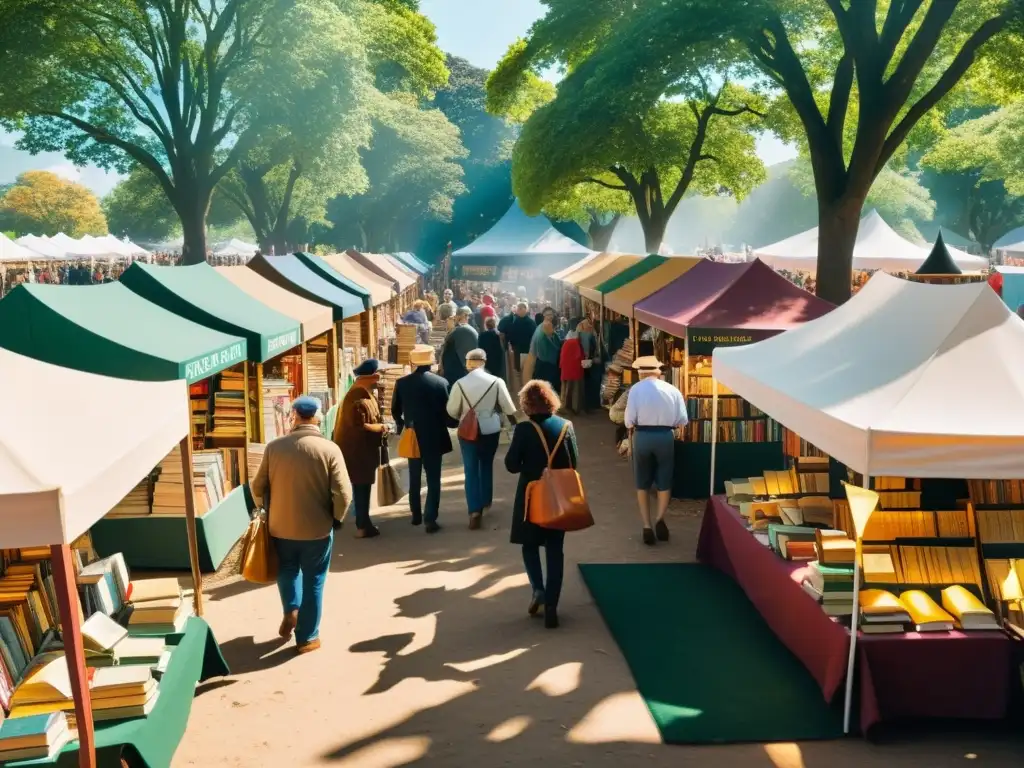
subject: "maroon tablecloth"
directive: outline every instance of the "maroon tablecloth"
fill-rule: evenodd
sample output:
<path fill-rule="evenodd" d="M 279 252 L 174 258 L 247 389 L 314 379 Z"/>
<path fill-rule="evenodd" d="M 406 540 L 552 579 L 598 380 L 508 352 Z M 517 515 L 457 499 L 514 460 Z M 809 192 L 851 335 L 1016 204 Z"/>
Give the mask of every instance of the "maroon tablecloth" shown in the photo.
<path fill-rule="evenodd" d="M 876 636 L 858 635 L 858 662 L 861 728 L 865 733 L 879 721 L 908 718 L 951 718 L 1002 719 L 1007 713 L 1012 672 L 1012 643 L 1002 632 L 949 632 Z M 783 561 L 750 534 L 737 510 L 716 496 L 707 505 L 698 543 L 697 559 L 733 576 L 779 639 L 800 659 L 818 683 L 827 702 L 842 692 L 849 650 L 850 630 L 830 620 L 813 598 L 800 587 L 806 566 Z"/>

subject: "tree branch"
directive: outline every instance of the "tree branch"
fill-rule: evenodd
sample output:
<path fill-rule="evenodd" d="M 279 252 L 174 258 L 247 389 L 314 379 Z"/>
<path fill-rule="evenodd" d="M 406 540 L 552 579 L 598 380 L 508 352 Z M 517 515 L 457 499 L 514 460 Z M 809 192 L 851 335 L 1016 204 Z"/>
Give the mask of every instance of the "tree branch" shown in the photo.
<path fill-rule="evenodd" d="M 748 105 L 743 106 L 735 109 L 725 109 L 714 106 L 709 107 L 710 113 L 713 115 L 730 116 L 737 116 L 741 114 L 748 113 L 761 118 L 765 118 L 765 114 L 759 111 L 754 109 Z"/>
<path fill-rule="evenodd" d="M 922 5 L 924 0 L 892 0 L 879 37 L 879 50 L 882 73 L 886 70 L 895 52 L 896 48 L 906 29 Z"/>
<path fill-rule="evenodd" d="M 921 24 L 892 75 L 884 85 L 884 93 L 879 95 L 884 103 L 891 105 L 889 119 L 893 118 L 901 106 L 906 103 L 919 76 L 942 36 L 944 30 L 956 8 L 958 0 L 933 0 L 927 11 Z"/>
<path fill-rule="evenodd" d="M 906 138 L 909 133 L 921 118 L 952 90 L 972 65 L 979 49 L 1003 29 L 1009 21 L 1008 16 L 1004 13 L 983 23 L 965 43 L 950 65 L 931 89 L 912 105 L 903 118 L 890 133 L 883 145 L 876 167 L 876 173 L 880 172 Z"/>
<path fill-rule="evenodd" d="M 847 51 L 838 63 L 830 97 L 828 116 L 826 124 L 834 142 L 842 147 L 843 137 L 854 77 L 855 66 L 853 56 Z"/>
<path fill-rule="evenodd" d="M 617 185 L 606 182 L 594 177 L 586 177 L 581 180 L 581 183 L 593 183 L 611 190 L 622 191 L 628 191 L 628 187 L 624 185 Z"/>

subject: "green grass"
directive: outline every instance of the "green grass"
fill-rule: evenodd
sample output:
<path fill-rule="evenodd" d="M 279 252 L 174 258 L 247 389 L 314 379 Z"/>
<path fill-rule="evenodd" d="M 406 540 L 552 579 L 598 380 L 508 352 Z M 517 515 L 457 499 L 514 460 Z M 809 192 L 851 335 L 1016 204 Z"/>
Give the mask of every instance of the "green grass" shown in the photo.
<path fill-rule="evenodd" d="M 583 578 L 632 672 L 638 688 L 666 743 L 688 744 L 792 741 L 836 738 L 842 735 L 842 712 L 827 705 L 815 681 L 799 661 L 778 640 L 736 583 L 718 571 L 698 564 L 634 564 L 616 565 L 580 564 Z"/>

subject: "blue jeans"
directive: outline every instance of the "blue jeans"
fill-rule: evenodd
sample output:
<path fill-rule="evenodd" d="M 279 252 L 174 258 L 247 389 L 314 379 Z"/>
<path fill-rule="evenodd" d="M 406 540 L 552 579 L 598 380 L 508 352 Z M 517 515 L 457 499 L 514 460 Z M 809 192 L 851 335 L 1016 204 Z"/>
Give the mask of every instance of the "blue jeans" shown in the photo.
<path fill-rule="evenodd" d="M 333 539 L 333 531 L 326 538 L 313 540 L 274 539 L 279 560 L 278 586 L 284 614 L 298 609 L 298 619 L 295 631 L 296 643 L 301 645 L 317 638 L 322 610 L 322 598 L 325 581 L 329 570 Z"/>
<path fill-rule="evenodd" d="M 473 442 L 466 441 L 460 438 L 460 444 L 465 476 L 465 488 L 469 514 L 481 513 L 485 507 L 491 507 L 493 496 L 493 464 L 499 441 L 499 433 L 491 435 L 478 435 L 478 439 Z"/>
<path fill-rule="evenodd" d="M 562 587 L 564 570 L 564 532 L 549 530 L 545 532 L 545 549 L 547 569 L 547 581 L 545 582 L 538 545 L 522 544 L 522 552 L 524 564 L 532 589 L 543 593 L 545 605 L 557 608 Z"/>
<path fill-rule="evenodd" d="M 441 493 L 441 482 L 442 458 L 441 454 L 433 454 L 419 459 L 409 459 L 410 480 L 409 499 L 410 508 L 414 516 L 422 515 L 421 504 L 421 472 L 425 472 L 427 485 L 426 506 L 424 517 L 426 524 L 437 522 Z"/>

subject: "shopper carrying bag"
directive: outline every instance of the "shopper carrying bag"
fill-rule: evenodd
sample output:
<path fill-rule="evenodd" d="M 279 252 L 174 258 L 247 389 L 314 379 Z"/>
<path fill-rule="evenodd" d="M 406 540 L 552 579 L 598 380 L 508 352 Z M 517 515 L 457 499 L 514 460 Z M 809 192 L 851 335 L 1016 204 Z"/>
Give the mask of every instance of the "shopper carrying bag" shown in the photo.
<path fill-rule="evenodd" d="M 536 422 L 530 421 L 547 453 L 547 466 L 540 479 L 530 482 L 526 490 L 526 516 L 529 521 L 540 527 L 567 532 L 582 530 L 593 526 L 594 522 L 579 473 L 572 467 L 553 469 L 553 461 L 560 448 L 569 451 L 564 441 L 569 428 L 569 422 L 563 425 L 553 448 L 549 449 L 544 433 Z"/>
<path fill-rule="evenodd" d="M 255 584 L 268 584 L 275 583 L 278 577 L 279 565 L 277 553 L 270 536 L 266 512 L 260 508 L 252 518 L 245 535 L 241 560 L 241 575 L 247 582 Z"/>

